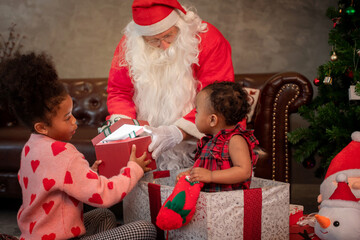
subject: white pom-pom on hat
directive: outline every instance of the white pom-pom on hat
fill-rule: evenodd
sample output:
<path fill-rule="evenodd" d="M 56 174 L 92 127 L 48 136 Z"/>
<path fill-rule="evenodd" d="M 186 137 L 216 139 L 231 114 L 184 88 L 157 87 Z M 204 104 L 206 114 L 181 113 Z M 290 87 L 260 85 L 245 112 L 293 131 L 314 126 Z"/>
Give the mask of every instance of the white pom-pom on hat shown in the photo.
<path fill-rule="evenodd" d="M 352 133 L 351 136 L 352 140 L 358 142 L 360 142 L 360 131 L 356 131 Z"/>
<path fill-rule="evenodd" d="M 336 180 L 338 183 L 341 182 L 347 182 L 347 175 L 346 175 L 342 173 L 341 173 L 336 176 Z"/>

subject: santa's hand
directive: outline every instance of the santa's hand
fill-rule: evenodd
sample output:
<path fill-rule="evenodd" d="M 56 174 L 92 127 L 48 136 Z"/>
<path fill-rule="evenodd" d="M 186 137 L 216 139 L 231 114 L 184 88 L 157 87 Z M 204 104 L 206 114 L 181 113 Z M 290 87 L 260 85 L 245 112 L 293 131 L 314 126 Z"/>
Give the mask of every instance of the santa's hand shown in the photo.
<path fill-rule="evenodd" d="M 161 153 L 166 151 L 172 148 L 183 140 L 183 135 L 179 128 L 173 125 L 169 125 L 171 126 L 161 126 L 156 128 L 154 127 L 146 126 L 144 127 L 145 131 L 151 134 L 152 136 L 152 141 L 148 148 L 149 152 L 152 152 L 152 155 L 153 159 L 157 159 Z"/>

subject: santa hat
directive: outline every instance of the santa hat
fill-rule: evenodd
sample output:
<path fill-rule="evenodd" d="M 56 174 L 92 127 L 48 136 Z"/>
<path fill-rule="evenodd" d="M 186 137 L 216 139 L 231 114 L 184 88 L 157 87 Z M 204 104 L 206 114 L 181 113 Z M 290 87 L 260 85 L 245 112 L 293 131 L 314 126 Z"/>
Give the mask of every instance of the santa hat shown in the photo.
<path fill-rule="evenodd" d="M 358 131 L 351 134 L 352 141 L 341 151 L 334 157 L 330 164 L 326 174 L 325 179 L 330 176 L 336 173 L 338 173 L 342 171 L 349 170 L 360 169 L 360 132 Z"/>
<path fill-rule="evenodd" d="M 360 210 L 360 203 L 359 203 L 348 185 L 347 180 L 347 176 L 344 174 L 340 174 L 336 176 L 336 180 L 338 183 L 337 187 L 334 192 L 328 200 L 324 200 L 321 204 L 320 206 L 323 207 L 332 207 L 351 208 L 355 208 L 359 210 Z"/>
<path fill-rule="evenodd" d="M 152 36 L 163 32 L 175 25 L 180 16 L 177 10 L 179 10 L 185 14 L 187 13 L 177 0 L 134 0 L 132 7 L 132 13 L 135 24 L 136 31 L 143 36 Z"/>

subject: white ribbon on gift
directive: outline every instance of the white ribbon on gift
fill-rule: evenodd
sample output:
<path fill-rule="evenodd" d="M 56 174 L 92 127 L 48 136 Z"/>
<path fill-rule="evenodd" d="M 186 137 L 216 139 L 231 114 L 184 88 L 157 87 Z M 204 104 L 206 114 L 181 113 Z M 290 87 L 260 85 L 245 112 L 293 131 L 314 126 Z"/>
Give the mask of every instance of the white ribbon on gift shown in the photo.
<path fill-rule="evenodd" d="M 100 142 L 105 143 L 112 141 L 120 140 L 124 140 L 130 138 L 134 138 L 138 136 L 142 133 L 144 132 L 143 126 L 133 125 L 128 124 L 124 124 L 109 135 Z"/>

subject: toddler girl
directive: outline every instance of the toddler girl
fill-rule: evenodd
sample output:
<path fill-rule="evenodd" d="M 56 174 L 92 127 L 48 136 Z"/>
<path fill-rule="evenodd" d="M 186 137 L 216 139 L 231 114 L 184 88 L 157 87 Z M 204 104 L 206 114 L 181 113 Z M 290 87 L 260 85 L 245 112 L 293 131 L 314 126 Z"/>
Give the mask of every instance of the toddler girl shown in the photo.
<path fill-rule="evenodd" d="M 240 189 L 249 189 L 253 167 L 258 159 L 253 149 L 258 143 L 254 135 L 252 130 L 248 130 L 244 127 L 246 115 L 248 113 L 249 107 L 247 100 L 248 95 L 239 84 L 232 82 L 218 82 L 207 86 L 200 91 L 196 98 L 196 118 L 195 123 L 198 130 L 206 135 L 199 141 L 195 157 L 195 162 L 191 170 L 179 174 L 177 179 L 184 175 L 190 175 L 190 182 L 199 181 L 204 183 L 203 191 L 211 192 L 235 190 Z"/>
<path fill-rule="evenodd" d="M 145 160 L 146 154 L 136 159 L 134 146 L 127 166 L 122 169 L 118 175 L 108 179 L 97 174 L 96 170 L 101 161 L 96 161 L 92 170 L 82 154 L 69 142 L 77 128 L 76 120 L 72 114 L 73 102 L 63 85 L 58 79 L 57 74 L 50 59 L 44 54 L 38 55 L 32 53 L 25 55 L 21 55 L 3 62 L 0 68 L 1 94 L 9 104 L 20 121 L 24 123 L 32 132 L 22 151 L 20 169 L 18 173 L 18 178 L 22 191 L 22 204 L 17 214 L 18 225 L 21 231 L 21 239 L 67 239 L 71 238 L 84 239 L 156 239 L 156 228 L 150 223 L 141 221 L 117 227 L 114 215 L 106 208 L 121 201 L 148 169 L 149 160 Z M 83 214 L 83 203 L 99 208 Z"/>

